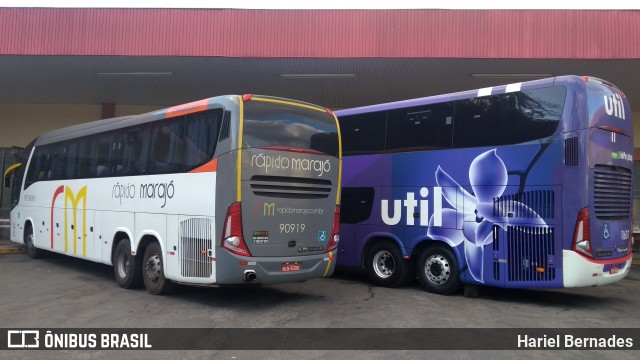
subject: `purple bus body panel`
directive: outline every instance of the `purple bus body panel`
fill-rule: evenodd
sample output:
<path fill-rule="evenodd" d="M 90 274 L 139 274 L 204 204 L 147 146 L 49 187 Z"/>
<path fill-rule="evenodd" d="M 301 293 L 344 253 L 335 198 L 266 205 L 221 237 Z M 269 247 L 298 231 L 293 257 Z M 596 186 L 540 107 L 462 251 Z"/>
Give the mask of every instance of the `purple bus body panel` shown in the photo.
<path fill-rule="evenodd" d="M 590 208 L 591 234 L 617 234 L 609 240 L 605 236 L 592 240 L 594 260 L 611 260 L 627 256 L 621 252 L 630 243 L 624 232 L 630 228 L 630 209 L 615 216 L 628 216 L 622 221 L 614 216 L 601 220 L 608 208 L 596 204 L 593 188 L 599 167 L 606 167 L 608 172 L 631 174 L 633 148 L 631 110 L 619 90 L 591 79 L 587 80 L 572 75 L 519 84 L 519 91 L 563 85 L 567 90 L 560 124 L 554 134 L 543 139 L 509 145 L 491 146 L 350 156 L 344 156 L 343 197 L 352 189 L 374 189 L 369 217 L 356 223 L 343 223 L 338 265 L 361 269 L 366 243 L 377 236 L 393 239 L 407 258 L 416 259 L 415 251 L 424 241 L 439 241 L 451 246 L 457 258 L 462 282 L 514 288 L 552 288 L 563 287 L 563 251 L 571 250 L 578 213 L 585 208 Z M 338 117 L 431 104 L 478 97 L 478 90 L 338 111 Z M 509 85 L 490 89 L 490 95 L 509 93 Z"/>

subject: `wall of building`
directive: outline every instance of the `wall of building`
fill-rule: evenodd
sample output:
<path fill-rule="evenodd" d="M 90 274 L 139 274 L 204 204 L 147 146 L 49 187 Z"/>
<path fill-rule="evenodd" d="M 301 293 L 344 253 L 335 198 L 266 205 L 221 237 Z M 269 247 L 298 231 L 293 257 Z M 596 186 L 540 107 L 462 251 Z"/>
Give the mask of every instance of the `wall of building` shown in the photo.
<path fill-rule="evenodd" d="M 637 44 L 640 31 L 640 11 L 557 10 L 415 10 L 256 10 L 234 9 L 146 9 L 0 8 L 0 54 L 45 55 L 209 56 L 278 58 L 283 57 L 353 58 L 366 57 L 401 57 L 541 59 L 640 59 L 640 47 L 630 45 Z"/>
<path fill-rule="evenodd" d="M 81 123 L 100 119 L 102 112 L 102 104 L 0 104 L 0 140 L 0 147 L 18 146 L 23 147 L 40 134 L 52 130 Z M 162 106 L 116 105 L 115 110 L 115 116 L 120 116 L 143 113 L 163 108 Z"/>

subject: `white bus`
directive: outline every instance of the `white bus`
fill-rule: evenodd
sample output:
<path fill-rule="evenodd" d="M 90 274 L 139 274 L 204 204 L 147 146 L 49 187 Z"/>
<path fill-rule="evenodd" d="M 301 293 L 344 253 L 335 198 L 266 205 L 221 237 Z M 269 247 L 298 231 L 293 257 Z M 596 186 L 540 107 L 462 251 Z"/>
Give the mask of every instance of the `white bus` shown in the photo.
<path fill-rule="evenodd" d="M 337 120 L 330 110 L 298 101 L 255 95 L 233 95 L 210 98 L 141 115 L 95 121 L 42 134 L 25 148 L 18 163 L 5 173 L 5 181 L 13 181 L 11 220 L 11 241 L 25 244 L 28 256 L 38 258 L 45 250 L 112 265 L 116 280 L 122 288 L 132 288 L 143 283 L 150 294 L 162 294 L 171 291 L 174 283 L 212 285 L 255 283 L 268 284 L 299 281 L 332 275 L 335 263 L 335 251 L 339 238 L 339 210 L 341 167 L 341 142 Z"/>

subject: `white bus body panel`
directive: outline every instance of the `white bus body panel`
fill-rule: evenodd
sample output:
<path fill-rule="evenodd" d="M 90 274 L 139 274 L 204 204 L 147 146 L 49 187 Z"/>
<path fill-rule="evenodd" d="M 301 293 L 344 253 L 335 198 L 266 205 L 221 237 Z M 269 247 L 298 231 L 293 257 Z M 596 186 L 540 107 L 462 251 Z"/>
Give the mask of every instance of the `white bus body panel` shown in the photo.
<path fill-rule="evenodd" d="M 53 181 L 39 181 L 23 190 L 19 204 L 11 213 L 12 227 L 10 240 L 23 244 L 25 223 L 29 221 L 33 227 L 36 247 L 42 249 L 112 265 L 111 255 L 115 236 L 119 232 L 125 233 L 131 242 L 132 251 L 137 251 L 140 240 L 147 234 L 155 237 L 162 248 L 165 260 L 165 273 L 169 279 L 184 282 L 203 283 L 203 278 L 186 278 L 180 275 L 178 250 L 180 246 L 180 223 L 192 219 L 207 219 L 207 236 L 211 237 L 211 251 L 206 254 L 215 257 L 215 208 L 216 172 L 202 172 L 159 175 Z M 211 270 L 211 276 L 204 282 L 209 283 L 215 282 L 215 270 Z"/>

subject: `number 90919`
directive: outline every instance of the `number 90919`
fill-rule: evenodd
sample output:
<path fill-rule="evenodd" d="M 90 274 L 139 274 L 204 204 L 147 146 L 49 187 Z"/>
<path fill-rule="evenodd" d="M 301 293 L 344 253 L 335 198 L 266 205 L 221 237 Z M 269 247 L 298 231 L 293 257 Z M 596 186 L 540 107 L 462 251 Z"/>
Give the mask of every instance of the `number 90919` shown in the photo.
<path fill-rule="evenodd" d="M 293 233 L 300 233 L 304 232 L 305 228 L 305 224 L 301 224 L 293 223 L 290 224 L 288 223 L 284 224 L 280 224 L 279 226 L 281 234 L 282 233 L 288 233 L 286 234 Z"/>

